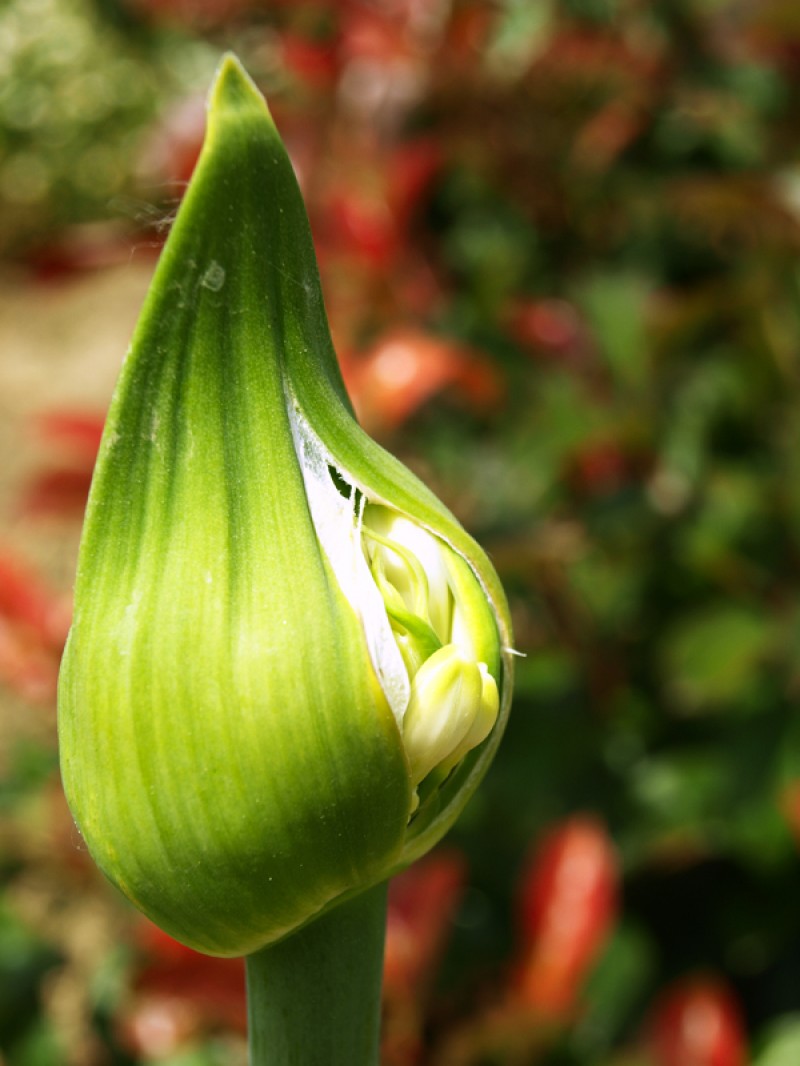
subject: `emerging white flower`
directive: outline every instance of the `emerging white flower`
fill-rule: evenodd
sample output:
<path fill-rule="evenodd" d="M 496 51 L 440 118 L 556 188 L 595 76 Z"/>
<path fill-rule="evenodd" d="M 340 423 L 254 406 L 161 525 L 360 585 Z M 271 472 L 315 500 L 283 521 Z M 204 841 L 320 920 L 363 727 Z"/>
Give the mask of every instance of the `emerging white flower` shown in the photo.
<path fill-rule="evenodd" d="M 442 778 L 471 750 L 487 737 L 496 721 L 499 705 L 497 681 L 480 657 L 482 650 L 497 670 L 497 633 L 494 621 L 483 606 L 485 598 L 477 580 L 461 558 L 444 542 L 415 523 L 384 506 L 367 505 L 362 523 L 364 550 L 389 618 L 392 632 L 408 674 L 410 688 L 400 725 L 415 787 L 435 769 Z"/>
<path fill-rule="evenodd" d="M 290 420 L 314 526 L 341 588 L 361 619 L 373 666 L 400 729 L 415 789 L 432 771 L 442 781 L 458 762 L 489 735 L 498 716 L 500 653 L 497 625 L 484 591 L 468 563 L 441 538 L 387 505 L 366 502 L 365 494 L 347 481 L 347 472 L 332 473 L 334 460 L 312 428 L 294 407 Z"/>

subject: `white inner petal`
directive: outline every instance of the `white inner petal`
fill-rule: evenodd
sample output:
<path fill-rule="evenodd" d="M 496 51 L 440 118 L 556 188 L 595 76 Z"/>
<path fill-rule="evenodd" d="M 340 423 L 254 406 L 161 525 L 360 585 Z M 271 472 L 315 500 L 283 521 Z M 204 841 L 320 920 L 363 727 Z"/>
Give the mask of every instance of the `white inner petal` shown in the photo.
<path fill-rule="evenodd" d="M 361 517 L 355 513 L 354 493 L 351 499 L 345 498 L 333 482 L 330 472 L 331 466 L 348 482 L 346 474 L 340 471 L 320 440 L 294 405 L 289 402 L 289 413 L 295 450 L 301 466 L 308 503 L 317 535 L 342 591 L 361 619 L 371 660 L 385 695 L 400 728 L 409 701 L 410 689 L 408 675 L 392 631 L 382 598 L 370 572 L 361 545 Z"/>
<path fill-rule="evenodd" d="M 381 518 L 375 520 L 374 528 L 389 540 L 409 550 L 419 562 L 426 576 L 428 589 L 428 603 L 427 608 L 431 625 L 442 643 L 450 643 L 451 617 L 451 601 L 447 569 L 442 550 L 442 543 L 428 531 L 396 512 L 383 511 Z M 386 562 L 388 576 L 400 590 L 402 584 L 402 568 L 389 551 Z"/>

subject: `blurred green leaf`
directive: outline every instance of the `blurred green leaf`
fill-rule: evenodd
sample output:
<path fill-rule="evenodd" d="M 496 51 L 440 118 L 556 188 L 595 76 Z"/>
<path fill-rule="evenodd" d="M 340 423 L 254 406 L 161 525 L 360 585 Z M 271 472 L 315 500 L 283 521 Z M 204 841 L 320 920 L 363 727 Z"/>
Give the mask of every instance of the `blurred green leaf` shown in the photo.
<path fill-rule="evenodd" d="M 5 905 L 0 905 L 0 1049 L 14 1049 L 8 1066 L 43 1066 L 60 1060 L 61 1052 L 54 1049 L 49 1028 L 37 1020 L 39 1010 L 38 989 L 45 973 L 54 965 L 59 956 L 44 943 Z"/>
<path fill-rule="evenodd" d="M 526 696 L 539 701 L 557 700 L 575 689 L 579 675 L 575 657 L 563 649 L 537 649 L 528 651 L 525 658 L 519 661 L 515 678 L 515 690 L 519 696 Z"/>
<path fill-rule="evenodd" d="M 597 275 L 580 286 L 577 295 L 577 305 L 583 309 L 603 357 L 607 362 L 613 378 L 619 388 L 638 391 L 647 383 L 651 369 L 651 344 L 648 336 L 646 316 L 651 287 L 640 275 L 628 274 L 616 275 L 610 272 Z"/>
<path fill-rule="evenodd" d="M 40 1019 L 35 1022 L 22 1039 L 15 1043 L 8 1056 L 7 1060 L 8 1066 L 51 1066 L 55 1063 L 64 1061 L 64 1048 L 57 1039 L 49 1023 L 45 1019 Z"/>
<path fill-rule="evenodd" d="M 522 0 L 501 0 L 498 16 L 495 20 L 492 37 L 487 47 L 486 62 L 501 77 L 516 77 L 536 55 L 547 46 L 555 26 L 554 10 L 554 0 L 539 0 L 534 5 Z"/>
<path fill-rule="evenodd" d="M 652 942 L 641 928 L 623 923 L 615 931 L 611 940 L 590 975 L 584 988 L 582 1013 L 573 1035 L 573 1044 L 583 1058 L 594 1062 L 599 1054 L 607 1053 L 621 1035 L 635 1010 L 640 1007 L 643 994 L 653 981 L 657 963 Z"/>
<path fill-rule="evenodd" d="M 691 713 L 720 709 L 728 705 L 740 706 L 751 702 L 760 672 L 775 647 L 776 629 L 772 619 L 752 608 L 732 602 L 721 602 L 681 619 L 665 637 L 661 650 L 662 673 L 669 696 L 677 709 Z"/>
<path fill-rule="evenodd" d="M 147 1061 L 160 1066 L 231 1066 L 231 1052 L 230 1048 L 210 1042 L 207 1046 L 187 1049 L 175 1055 L 163 1056 Z M 244 1059 L 241 1059 L 242 1066 L 244 1066 Z"/>
<path fill-rule="evenodd" d="M 726 801 L 730 784 L 725 763 L 709 748 L 699 750 L 681 748 L 677 752 L 642 759 L 630 771 L 630 784 L 632 796 L 648 816 L 649 824 L 646 828 L 646 837 L 655 843 L 660 834 L 679 830 L 689 832 L 694 838 L 694 843 L 704 845 L 710 824 L 721 825 L 726 813 Z"/>
<path fill-rule="evenodd" d="M 774 1023 L 766 1034 L 760 1038 L 761 1049 L 754 1058 L 753 1066 L 796 1066 L 800 1059 L 800 1015 L 787 1015 Z"/>
<path fill-rule="evenodd" d="M 570 581 L 578 599 L 589 612 L 598 633 L 613 630 L 617 637 L 634 634 L 631 628 L 639 610 L 645 575 L 639 558 L 608 553 L 594 550 L 577 560 L 569 569 Z"/>
<path fill-rule="evenodd" d="M 13 808 L 23 797 L 40 788 L 52 777 L 58 766 L 58 756 L 54 745 L 43 744 L 23 737 L 14 744 L 11 772 L 0 778 L 0 811 L 4 808 Z"/>

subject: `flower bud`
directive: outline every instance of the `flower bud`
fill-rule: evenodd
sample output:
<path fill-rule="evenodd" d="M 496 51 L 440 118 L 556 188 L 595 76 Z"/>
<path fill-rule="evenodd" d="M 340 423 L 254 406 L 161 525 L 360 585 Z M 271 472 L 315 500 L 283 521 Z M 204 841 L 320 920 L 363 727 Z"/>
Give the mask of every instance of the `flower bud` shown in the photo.
<path fill-rule="evenodd" d="M 176 939 L 213 955 L 249 954 L 284 937 L 334 906 L 385 879 L 429 849 L 453 823 L 488 766 L 502 732 L 511 696 L 510 624 L 502 588 L 484 553 L 429 490 L 361 430 L 353 416 L 333 353 L 304 206 L 289 161 L 262 98 L 233 57 L 226 58 L 212 92 L 206 143 L 161 259 L 112 403 L 90 495 L 76 581 L 74 619 L 62 667 L 58 705 L 62 775 L 73 814 L 99 867 L 138 907 Z"/>

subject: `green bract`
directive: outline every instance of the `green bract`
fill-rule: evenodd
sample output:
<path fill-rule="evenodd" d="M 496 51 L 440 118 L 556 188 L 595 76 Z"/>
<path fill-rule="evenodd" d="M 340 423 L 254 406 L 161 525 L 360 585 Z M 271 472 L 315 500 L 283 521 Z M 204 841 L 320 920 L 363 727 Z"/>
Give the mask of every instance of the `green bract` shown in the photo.
<path fill-rule="evenodd" d="M 447 510 L 412 474 L 365 435 L 353 418 L 331 345 L 307 219 L 291 166 L 262 98 L 234 59 L 227 57 L 213 89 L 205 147 L 157 270 L 110 412 L 90 498 L 77 576 L 74 619 L 62 670 L 59 707 L 63 780 L 75 818 L 97 863 L 132 901 L 172 935 L 201 950 L 220 955 L 248 954 L 288 934 L 332 906 L 377 883 L 427 850 L 449 828 L 485 771 L 502 731 L 511 694 L 510 627 L 503 592 L 487 558 Z"/>

